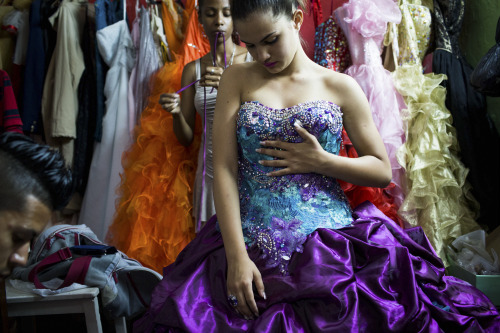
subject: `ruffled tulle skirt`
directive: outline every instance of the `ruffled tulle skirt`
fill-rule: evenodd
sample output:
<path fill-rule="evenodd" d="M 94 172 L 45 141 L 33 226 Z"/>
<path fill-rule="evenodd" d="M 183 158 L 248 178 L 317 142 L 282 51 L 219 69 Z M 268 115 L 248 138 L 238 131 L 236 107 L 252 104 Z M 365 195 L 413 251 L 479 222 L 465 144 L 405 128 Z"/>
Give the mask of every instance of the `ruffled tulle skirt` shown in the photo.
<path fill-rule="evenodd" d="M 130 257 L 140 261 L 143 265 L 161 272 L 162 268 L 173 262 L 178 254 L 194 237 L 194 224 L 191 213 L 192 207 L 192 185 L 194 181 L 200 134 L 199 132 L 194 144 L 187 148 L 178 142 L 173 131 L 173 118 L 168 112 L 164 111 L 158 103 L 159 96 L 169 84 L 168 80 L 177 74 L 180 69 L 172 64 L 167 64 L 157 74 L 155 80 L 155 88 L 151 95 L 149 104 L 141 114 L 140 123 L 136 133 L 136 141 L 126 153 L 123 158 L 124 171 L 119 189 L 120 198 L 114 220 L 108 231 L 106 241 L 125 253 Z"/>
<path fill-rule="evenodd" d="M 260 315 L 255 320 L 246 320 L 236 313 L 227 302 L 226 283 L 226 258 L 221 235 L 216 229 L 216 217 L 212 218 L 193 241 L 181 252 L 175 263 L 164 269 L 164 278 L 155 289 L 149 310 L 134 323 L 134 332 L 322 332 L 499 332 L 500 326 L 498 312 L 486 296 L 468 283 L 444 274 L 444 265 L 432 249 L 421 228 L 402 229 L 367 201 L 354 211 L 355 222 L 351 226 L 336 230 L 319 229 L 308 236 L 301 253 L 294 253 L 288 267 L 289 275 L 282 275 L 277 268 L 267 268 L 256 247 L 248 248 L 249 255 L 261 271 L 267 299 L 256 297 Z"/>
<path fill-rule="evenodd" d="M 479 228 L 475 220 L 478 210 L 478 202 L 472 197 L 470 184 L 466 181 L 468 171 L 459 158 L 459 147 L 456 136 L 455 129 L 452 125 L 452 117 L 445 105 L 446 90 L 440 84 L 445 77 L 444 75 L 429 74 L 423 75 L 421 65 L 405 65 L 397 68 L 393 74 L 396 87 L 404 98 L 408 107 L 403 116 L 407 130 L 405 143 L 398 152 L 398 160 L 406 171 L 408 192 L 405 200 L 400 207 L 399 214 L 412 226 L 421 226 L 439 256 L 445 261 L 445 246 L 458 237 Z"/>
<path fill-rule="evenodd" d="M 156 74 L 152 81 L 152 89 L 146 108 L 141 112 L 140 123 L 135 132 L 136 141 L 124 155 L 122 161 L 124 171 L 118 191 L 119 195 L 114 219 L 106 238 L 106 242 L 116 247 L 145 266 L 160 272 L 166 266 L 172 263 L 180 252 L 195 236 L 194 223 L 192 212 L 193 185 L 197 166 L 197 158 L 201 137 L 201 119 L 197 116 L 193 143 L 187 148 L 179 143 L 173 131 L 173 119 L 171 114 L 162 109 L 158 102 L 161 94 L 176 91 L 180 88 L 182 71 L 186 63 L 201 57 L 209 51 L 208 41 L 202 37 L 196 11 L 194 11 L 194 1 L 188 1 L 186 11 L 192 13 L 186 29 L 186 34 L 181 53 L 175 55 L 175 61 L 165 64 Z"/>
<path fill-rule="evenodd" d="M 385 146 L 391 164 L 392 172 L 392 182 L 394 186 L 386 190 L 394 199 L 395 204 L 399 207 L 403 201 L 405 196 L 405 175 L 404 170 L 397 160 L 397 152 L 405 140 L 403 123 L 400 112 L 406 107 L 402 97 L 395 88 L 391 74 L 384 68 L 381 64 L 361 65 L 353 65 L 346 70 L 346 73 L 355 79 L 364 91 L 370 105 L 373 119 Z"/>

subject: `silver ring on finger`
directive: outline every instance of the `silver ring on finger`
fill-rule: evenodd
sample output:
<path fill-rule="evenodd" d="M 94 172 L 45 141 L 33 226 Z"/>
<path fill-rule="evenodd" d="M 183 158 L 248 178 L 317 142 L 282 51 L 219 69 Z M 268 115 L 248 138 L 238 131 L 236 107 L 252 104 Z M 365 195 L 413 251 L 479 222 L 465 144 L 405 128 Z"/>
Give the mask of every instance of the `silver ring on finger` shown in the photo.
<path fill-rule="evenodd" d="M 234 308 L 236 308 L 238 305 L 238 301 L 236 297 L 237 296 L 231 295 L 230 294 L 227 298 L 228 301 L 230 305 Z"/>

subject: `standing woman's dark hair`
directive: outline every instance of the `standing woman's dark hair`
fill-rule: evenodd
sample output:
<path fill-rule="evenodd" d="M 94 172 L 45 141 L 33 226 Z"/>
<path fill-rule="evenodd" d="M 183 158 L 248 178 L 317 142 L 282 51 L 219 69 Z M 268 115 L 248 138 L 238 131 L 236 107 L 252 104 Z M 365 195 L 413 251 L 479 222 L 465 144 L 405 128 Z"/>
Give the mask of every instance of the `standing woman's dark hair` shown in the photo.
<path fill-rule="evenodd" d="M 255 12 L 272 12 L 275 17 L 283 15 L 291 19 L 295 10 L 300 7 L 305 11 L 307 8 L 307 0 L 234 0 L 231 3 L 231 9 L 233 20 L 243 20 L 251 14 Z"/>
<path fill-rule="evenodd" d="M 72 195 L 73 187 L 71 171 L 66 166 L 61 154 L 50 147 L 46 145 L 36 143 L 30 138 L 24 135 L 16 133 L 4 133 L 0 137 L 0 212 L 8 210 L 23 211 L 25 207 L 28 195 L 32 195 L 50 209 L 58 210 L 64 208 Z"/>

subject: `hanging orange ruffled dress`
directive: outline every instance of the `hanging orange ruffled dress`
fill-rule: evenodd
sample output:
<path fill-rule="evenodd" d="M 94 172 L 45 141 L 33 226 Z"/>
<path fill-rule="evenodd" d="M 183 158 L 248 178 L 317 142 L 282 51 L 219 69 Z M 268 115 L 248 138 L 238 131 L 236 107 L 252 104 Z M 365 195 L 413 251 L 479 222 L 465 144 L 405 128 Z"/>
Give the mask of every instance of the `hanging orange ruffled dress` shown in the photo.
<path fill-rule="evenodd" d="M 178 49 L 169 44 L 170 49 L 175 53 L 175 60 L 165 64 L 153 79 L 153 85 L 147 106 L 142 112 L 140 122 L 136 130 L 136 141 L 123 157 L 124 172 L 119 190 L 120 197 L 115 218 L 109 229 L 106 241 L 126 253 L 129 257 L 139 260 L 143 265 L 159 272 L 175 260 L 180 251 L 194 238 L 194 223 L 192 215 L 192 187 L 194 182 L 201 131 L 200 119 L 197 119 L 195 139 L 189 147 L 182 146 L 177 140 L 173 131 L 173 120 L 171 114 L 163 110 L 158 102 L 160 95 L 167 92 L 174 92 L 180 89 L 182 70 L 185 64 L 199 58 L 209 52 L 208 40 L 202 37 L 202 28 L 199 23 L 193 0 L 187 2 L 183 16 L 190 19 L 185 26 L 185 38 Z M 175 30 L 174 24 L 184 24 L 167 10 L 164 3 L 163 17 L 166 32 Z"/>

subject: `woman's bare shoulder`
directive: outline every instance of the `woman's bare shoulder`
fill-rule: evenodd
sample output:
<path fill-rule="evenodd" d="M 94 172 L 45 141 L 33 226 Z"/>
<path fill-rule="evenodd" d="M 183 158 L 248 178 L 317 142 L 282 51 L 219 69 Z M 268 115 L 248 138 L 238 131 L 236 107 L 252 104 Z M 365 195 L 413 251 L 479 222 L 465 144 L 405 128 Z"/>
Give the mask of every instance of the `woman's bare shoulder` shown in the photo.
<path fill-rule="evenodd" d="M 196 75 L 196 61 L 198 60 L 193 60 L 185 65 L 183 69 L 182 74 L 183 78 L 188 79 L 194 80 L 194 79 Z"/>
<path fill-rule="evenodd" d="M 226 69 L 225 68 L 223 76 L 229 79 L 244 82 L 242 81 L 247 81 L 252 77 L 254 77 L 257 69 L 256 63 L 252 62 L 244 62 L 242 63 L 233 64 Z"/>
<path fill-rule="evenodd" d="M 331 92 L 335 99 L 336 104 L 342 107 L 350 105 L 353 98 L 357 98 L 364 97 L 364 93 L 358 83 L 349 75 L 329 70 L 325 68 L 328 72 L 324 73 L 323 78 L 326 86 L 330 92 Z"/>
<path fill-rule="evenodd" d="M 336 87 L 342 89 L 349 89 L 349 87 L 356 83 L 354 79 L 351 76 L 320 66 L 321 68 L 319 71 L 321 76 L 326 84 L 330 87 Z"/>

